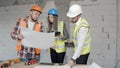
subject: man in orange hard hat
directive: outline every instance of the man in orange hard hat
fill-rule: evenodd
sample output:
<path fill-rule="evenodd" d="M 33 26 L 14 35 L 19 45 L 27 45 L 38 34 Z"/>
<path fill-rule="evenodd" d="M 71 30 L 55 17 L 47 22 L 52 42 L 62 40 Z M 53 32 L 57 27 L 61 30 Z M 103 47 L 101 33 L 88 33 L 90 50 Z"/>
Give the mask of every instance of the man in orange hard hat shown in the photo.
<path fill-rule="evenodd" d="M 24 19 L 20 18 L 19 19 L 16 23 L 16 24 L 11 33 L 12 40 L 13 39 L 18 41 L 16 48 L 17 50 L 17 54 L 21 61 L 24 61 L 29 58 L 30 59 L 35 59 L 39 61 L 40 55 L 40 49 L 38 48 L 28 47 L 23 44 L 22 43 L 22 39 L 24 39 L 24 36 L 22 35 L 22 31 L 20 27 L 20 25 L 25 28 L 26 28 L 39 32 L 43 31 L 42 28 L 43 30 L 42 23 L 43 22 L 39 22 L 37 21 L 39 17 L 42 12 L 42 8 L 38 5 L 33 5 L 35 6 L 32 6 L 29 12 L 29 16 L 28 16 L 25 18 Z"/>

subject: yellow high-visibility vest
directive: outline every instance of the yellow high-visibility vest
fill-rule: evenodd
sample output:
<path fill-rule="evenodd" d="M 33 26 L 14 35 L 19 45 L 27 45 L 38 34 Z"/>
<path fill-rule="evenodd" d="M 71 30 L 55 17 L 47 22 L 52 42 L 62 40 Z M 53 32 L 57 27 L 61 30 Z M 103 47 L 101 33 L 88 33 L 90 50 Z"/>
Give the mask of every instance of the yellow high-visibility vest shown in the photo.
<path fill-rule="evenodd" d="M 55 39 L 55 45 L 56 49 L 55 49 L 57 53 L 65 52 L 66 50 L 65 46 L 65 42 L 66 40 L 57 39 L 57 36 Z M 65 36 L 63 34 L 64 25 L 63 21 L 59 21 L 58 24 L 58 30 L 61 34 L 61 35 Z"/>
<path fill-rule="evenodd" d="M 77 35 L 79 31 L 79 30 L 81 27 L 85 27 L 88 28 L 87 37 L 84 43 L 81 53 L 81 55 L 88 54 L 90 52 L 91 44 L 91 40 L 90 31 L 90 27 L 86 20 L 85 20 L 83 17 L 80 21 L 79 25 L 75 26 L 74 30 L 73 31 L 73 39 L 74 45 L 75 46 L 74 49 L 75 52 L 78 45 L 77 43 L 80 41 L 77 41 L 77 36 L 79 35 Z"/>

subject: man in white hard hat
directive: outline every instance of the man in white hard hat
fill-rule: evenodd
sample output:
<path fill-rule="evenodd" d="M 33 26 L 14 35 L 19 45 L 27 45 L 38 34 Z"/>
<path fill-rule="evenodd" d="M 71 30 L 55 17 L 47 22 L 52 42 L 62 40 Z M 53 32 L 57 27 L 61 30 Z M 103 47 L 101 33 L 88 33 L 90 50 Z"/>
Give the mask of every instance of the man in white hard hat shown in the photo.
<path fill-rule="evenodd" d="M 90 27 L 86 20 L 82 17 L 82 11 L 81 6 L 77 4 L 72 4 L 74 5 L 71 5 L 68 12 L 67 11 L 67 15 L 70 19 L 70 20 L 74 25 L 75 23 L 75 27 L 74 27 L 72 36 L 73 36 L 72 42 L 74 43 L 74 53 L 71 59 L 68 63 L 68 65 L 72 66 L 76 63 L 77 64 L 87 64 L 87 62 L 90 52 L 91 42 Z"/>

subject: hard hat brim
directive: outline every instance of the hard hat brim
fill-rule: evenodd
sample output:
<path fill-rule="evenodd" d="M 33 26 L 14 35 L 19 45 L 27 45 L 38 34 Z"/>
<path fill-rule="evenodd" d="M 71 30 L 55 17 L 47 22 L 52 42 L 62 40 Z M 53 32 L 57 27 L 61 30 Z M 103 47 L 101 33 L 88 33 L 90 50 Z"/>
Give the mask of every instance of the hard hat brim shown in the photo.
<path fill-rule="evenodd" d="M 71 14 L 69 11 L 66 15 L 71 18 L 75 17 L 79 14 Z"/>
<path fill-rule="evenodd" d="M 34 10 L 32 11 L 37 11 L 41 13 L 42 15 L 42 12 L 34 9 L 29 10 L 31 11 Z"/>

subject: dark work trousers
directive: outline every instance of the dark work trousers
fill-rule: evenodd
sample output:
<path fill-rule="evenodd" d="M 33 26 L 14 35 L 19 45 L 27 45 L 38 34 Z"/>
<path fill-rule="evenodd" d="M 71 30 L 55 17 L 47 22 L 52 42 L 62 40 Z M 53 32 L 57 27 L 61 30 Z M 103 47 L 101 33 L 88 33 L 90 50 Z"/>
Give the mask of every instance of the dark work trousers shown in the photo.
<path fill-rule="evenodd" d="M 59 53 L 57 53 L 54 49 L 50 48 L 50 54 L 52 63 L 63 63 L 64 62 L 65 52 Z"/>
<path fill-rule="evenodd" d="M 76 64 L 87 64 L 87 61 L 90 53 L 84 55 L 82 55 L 78 58 L 76 60 Z"/>

